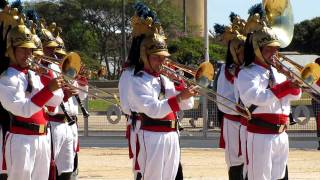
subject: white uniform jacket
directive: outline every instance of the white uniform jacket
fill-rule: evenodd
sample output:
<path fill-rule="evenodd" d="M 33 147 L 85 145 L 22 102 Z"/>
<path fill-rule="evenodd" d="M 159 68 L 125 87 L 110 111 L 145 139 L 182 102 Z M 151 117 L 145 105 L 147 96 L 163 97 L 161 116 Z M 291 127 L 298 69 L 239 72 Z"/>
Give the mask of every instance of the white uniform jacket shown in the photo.
<path fill-rule="evenodd" d="M 237 109 L 236 108 L 234 103 L 231 102 L 234 102 L 238 102 L 237 101 L 235 97 L 234 86 L 234 82 L 235 76 L 228 71 L 227 72 L 226 67 L 224 63 L 221 67 L 220 74 L 218 78 L 217 87 L 217 93 L 227 98 L 232 101 L 228 101 L 221 97 L 217 96 L 217 101 L 220 102 L 217 103 L 219 110 L 226 114 L 234 115 L 238 115 L 238 113 L 231 110 L 223 106 L 219 103 L 222 103 L 229 107 L 233 109 Z"/>
<path fill-rule="evenodd" d="M 193 97 L 182 101 L 178 103 L 176 96 L 178 93 L 175 88 L 174 83 L 166 77 L 161 75 L 152 75 L 144 71 L 140 71 L 137 75 L 132 76 L 128 93 L 127 97 L 128 101 L 131 111 L 139 113 L 143 113 L 151 118 L 160 119 L 165 117 L 169 114 L 181 110 L 191 109 L 194 105 L 194 101 Z M 161 88 L 160 81 L 160 76 L 162 80 L 163 85 L 165 89 L 165 96 L 163 99 L 159 99 L 160 92 Z"/>
<path fill-rule="evenodd" d="M 243 68 L 240 72 L 238 76 L 238 89 L 240 93 L 240 97 L 245 106 L 248 107 L 252 104 L 258 106 L 253 112 L 253 114 L 266 113 L 280 114 L 289 115 L 290 113 L 290 101 L 299 99 L 301 95 L 301 91 L 297 94 L 288 94 L 283 97 L 280 100 L 268 86 L 269 81 L 270 71 L 260 65 L 254 63 L 247 67 Z M 276 69 L 272 67 L 273 72 L 275 80 L 275 84 L 280 84 L 287 80 L 285 75 L 281 74 Z"/>
<path fill-rule="evenodd" d="M 131 115 L 131 111 L 129 106 L 128 97 L 128 91 L 130 91 L 129 87 L 130 87 L 131 78 L 133 74 L 134 70 L 132 68 L 128 68 L 123 71 L 119 80 L 119 84 L 118 86 L 119 92 L 120 104 L 122 112 L 127 115 Z"/>
<path fill-rule="evenodd" d="M 35 72 L 28 70 L 23 70 L 17 67 L 9 67 L 1 76 L 0 81 L 1 87 L 0 100 L 4 108 L 16 116 L 24 118 L 29 118 L 35 114 L 43 110 L 44 105 L 52 106 L 56 106 L 61 103 L 64 96 L 63 91 L 59 89 L 53 92 L 50 91 L 49 88 L 43 86 L 41 82 L 40 78 Z M 32 83 L 32 88 L 31 93 L 27 92 L 27 88 L 29 83 L 29 77 Z"/>

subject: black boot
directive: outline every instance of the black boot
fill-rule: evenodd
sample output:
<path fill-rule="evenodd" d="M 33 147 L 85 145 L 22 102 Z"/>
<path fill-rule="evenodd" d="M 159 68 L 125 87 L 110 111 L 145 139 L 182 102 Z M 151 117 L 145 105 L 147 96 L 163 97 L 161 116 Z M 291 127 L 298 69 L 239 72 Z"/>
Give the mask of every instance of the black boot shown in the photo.
<path fill-rule="evenodd" d="M 183 174 L 181 162 L 179 162 L 179 165 L 177 174 L 175 180 L 183 180 Z"/>
<path fill-rule="evenodd" d="M 229 179 L 230 180 L 243 180 L 243 164 L 238 166 L 233 166 L 229 168 L 229 173 L 228 171 Z"/>
<path fill-rule="evenodd" d="M 62 173 L 61 175 L 57 176 L 57 179 L 55 180 L 71 180 L 71 178 L 72 172 L 67 172 L 69 173 Z"/>
<path fill-rule="evenodd" d="M 0 180 L 7 180 L 8 177 L 7 174 L 0 174 Z"/>
<path fill-rule="evenodd" d="M 139 173 L 137 173 L 136 180 L 141 180 L 142 179 L 142 175 L 139 171 Z"/>
<path fill-rule="evenodd" d="M 286 166 L 285 177 L 279 180 L 288 180 L 288 166 Z"/>

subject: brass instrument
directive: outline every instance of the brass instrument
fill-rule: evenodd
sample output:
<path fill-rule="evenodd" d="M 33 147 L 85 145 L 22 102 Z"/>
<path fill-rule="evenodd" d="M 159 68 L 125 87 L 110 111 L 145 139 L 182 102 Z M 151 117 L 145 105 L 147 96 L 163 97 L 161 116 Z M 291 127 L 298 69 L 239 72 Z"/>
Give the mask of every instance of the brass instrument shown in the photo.
<path fill-rule="evenodd" d="M 93 89 L 102 93 L 110 95 L 117 101 L 115 102 L 110 100 L 106 98 L 99 96 L 95 94 L 72 85 L 73 84 L 69 81 L 74 81 L 81 68 L 81 59 L 80 57 L 77 53 L 73 52 L 69 52 L 62 60 L 60 59 L 43 56 L 36 56 L 36 57 L 49 63 L 53 63 L 57 64 L 59 62 L 60 67 L 62 67 L 62 72 L 57 71 L 51 68 L 45 66 L 38 62 L 35 57 L 31 58 L 28 59 L 28 64 L 29 62 L 30 66 L 35 65 L 47 70 L 51 70 L 55 73 L 60 75 L 65 79 L 66 83 L 66 85 L 83 92 L 95 97 L 103 100 L 110 103 L 117 105 L 119 104 L 119 101 L 116 95 L 112 93 L 105 91 L 101 90 L 98 88 L 90 84 L 88 86 Z"/>
<path fill-rule="evenodd" d="M 291 4 L 289 0 L 263 0 L 263 6 L 265 10 L 267 18 L 268 24 L 278 36 L 281 46 L 281 48 L 287 47 L 291 42 L 293 37 L 294 29 L 294 21 Z"/>
<path fill-rule="evenodd" d="M 172 73 L 186 81 L 188 85 L 193 85 L 201 87 L 200 94 L 204 96 L 209 100 L 217 103 L 232 111 L 237 113 L 246 118 L 249 119 L 251 118 L 251 114 L 247 108 L 235 102 L 234 102 L 227 98 L 208 88 L 207 87 L 210 83 L 211 80 L 214 79 L 214 69 L 213 65 L 209 62 L 208 61 L 201 63 L 198 69 L 196 70 L 190 68 L 170 60 L 166 60 L 162 66 L 164 70 L 165 70 L 169 73 Z M 195 81 L 185 77 L 185 76 L 179 74 L 174 70 L 170 67 L 175 67 L 178 69 L 186 72 L 193 75 L 195 79 Z M 230 107 L 219 101 L 215 98 L 213 97 L 218 97 L 229 102 L 233 103 L 237 108 L 235 109 Z M 214 96 L 209 96 L 212 95 Z"/>
<path fill-rule="evenodd" d="M 291 77 L 287 76 L 288 79 L 295 80 L 299 82 L 299 86 L 303 89 L 310 89 L 315 93 L 320 94 L 320 92 L 312 86 L 320 77 L 320 66 L 316 63 L 310 63 L 308 64 L 304 67 L 285 56 L 280 54 L 276 57 L 274 58 L 278 58 L 277 61 L 284 70 L 292 74 L 293 77 Z M 283 61 L 287 62 L 297 69 L 300 74 L 299 76 L 299 74 L 295 72 L 284 64 L 283 65 Z M 303 91 L 306 93 L 313 99 L 319 103 L 320 103 L 320 99 L 319 99 L 310 92 L 308 91 Z"/>
<path fill-rule="evenodd" d="M 276 34 L 280 42 L 282 48 L 287 47 L 291 42 L 293 37 L 294 27 L 293 16 L 291 4 L 289 0 L 263 0 L 263 6 L 265 10 L 267 18 L 268 24 Z M 295 80 L 301 83 L 301 88 L 306 87 L 319 94 L 320 92 L 313 88 L 312 84 L 318 80 L 320 76 L 320 67 L 314 63 L 309 64 L 304 67 L 290 59 L 278 52 L 278 55 L 274 57 L 277 61 L 281 67 L 293 75 L 294 80 Z M 282 63 L 281 60 L 288 62 L 296 68 L 300 74 L 297 73 Z M 320 102 L 317 98 L 310 93 L 307 92 L 307 94 L 320 103 Z M 287 77 L 290 79 L 293 77 Z"/>

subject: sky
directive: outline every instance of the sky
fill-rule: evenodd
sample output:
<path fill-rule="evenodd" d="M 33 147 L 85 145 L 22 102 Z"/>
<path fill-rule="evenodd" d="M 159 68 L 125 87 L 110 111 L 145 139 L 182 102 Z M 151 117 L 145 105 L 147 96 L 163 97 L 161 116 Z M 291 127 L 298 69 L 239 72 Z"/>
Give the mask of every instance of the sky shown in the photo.
<path fill-rule="evenodd" d="M 262 2 L 262 0 L 208 0 L 208 26 L 210 30 L 215 23 L 227 25 L 230 23 L 229 18 L 230 12 L 234 12 L 244 19 L 247 19 L 248 15 L 248 9 L 253 5 Z M 315 17 L 320 16 L 320 9 L 319 11 L 320 4 L 320 0 L 290 0 L 293 9 L 294 19 L 295 23 L 298 23 L 304 20 L 311 19 Z"/>
<path fill-rule="evenodd" d="M 244 19 L 247 19 L 248 13 L 248 9 L 253 5 L 262 2 L 262 0 L 208 0 L 208 26 L 210 30 L 215 23 L 227 25 L 230 23 L 229 18 L 230 12 L 234 12 Z M 298 23 L 302 21 L 307 19 L 311 19 L 315 17 L 320 16 L 320 9 L 319 11 L 320 4 L 320 0 L 290 0 L 292 5 L 295 23 Z M 34 0 L 21 0 L 24 1 L 36 1 Z M 15 0 L 9 0 L 10 3 Z"/>

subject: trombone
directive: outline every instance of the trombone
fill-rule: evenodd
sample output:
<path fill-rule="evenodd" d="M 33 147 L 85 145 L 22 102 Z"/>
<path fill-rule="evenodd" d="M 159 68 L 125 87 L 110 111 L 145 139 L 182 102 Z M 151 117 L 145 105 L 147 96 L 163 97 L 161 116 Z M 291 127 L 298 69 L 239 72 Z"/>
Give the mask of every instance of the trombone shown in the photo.
<path fill-rule="evenodd" d="M 279 53 L 278 57 L 274 57 L 279 61 L 275 61 L 285 70 L 293 75 L 293 79 L 296 80 L 301 83 L 303 83 L 299 86 L 303 89 L 307 88 L 320 95 L 320 92 L 312 86 L 319 78 L 320 76 L 320 67 L 318 64 L 314 63 L 310 63 L 308 64 L 304 67 L 287 57 Z M 284 64 L 283 61 L 285 61 L 294 66 L 300 73 L 300 75 L 295 72 Z M 306 93 L 312 98 L 320 104 L 320 100 L 310 92 L 308 91 L 303 91 Z M 286 78 L 290 78 L 292 77 L 288 77 Z"/>
<path fill-rule="evenodd" d="M 37 55 L 27 59 L 28 63 L 30 66 L 35 65 L 47 70 L 50 70 L 57 74 L 58 74 L 63 77 L 66 82 L 67 82 L 66 85 L 95 97 L 103 100 L 110 103 L 114 104 L 118 106 L 119 104 L 119 100 L 116 95 L 106 91 L 101 90 L 91 84 L 88 84 L 89 88 L 91 88 L 95 90 L 112 96 L 116 101 L 116 102 L 110 100 L 104 97 L 99 96 L 95 94 L 72 85 L 70 81 L 74 81 L 80 70 L 81 66 L 81 60 L 80 56 L 76 53 L 74 52 L 70 52 L 70 53 L 66 55 L 66 57 L 62 59 L 54 58 L 46 56 L 41 56 Z M 40 59 L 46 62 L 56 64 L 60 66 L 62 70 L 62 72 L 57 71 L 51 68 L 45 66 L 35 60 L 36 59 Z"/>
<path fill-rule="evenodd" d="M 237 113 L 247 119 L 251 119 L 251 114 L 247 108 L 227 98 L 212 90 L 207 88 L 208 84 L 209 86 L 209 81 L 212 81 L 214 74 L 214 70 L 213 65 L 209 62 L 205 62 L 201 63 L 198 69 L 196 70 L 190 68 L 184 65 L 174 62 L 171 60 L 165 60 L 164 64 L 162 66 L 163 69 L 167 72 L 181 78 L 185 81 L 188 83 L 186 84 L 193 85 L 201 87 L 200 94 L 204 96 L 209 100 L 221 105 L 226 108 L 232 111 Z M 188 73 L 194 76 L 196 80 L 192 80 L 182 75 L 181 75 L 171 68 L 169 67 L 174 67 L 178 69 Z M 214 97 L 219 97 L 220 98 L 229 102 L 230 102 L 236 106 L 237 108 L 235 109 L 226 105 L 222 102 L 219 101 L 215 98 Z M 211 94 L 215 96 L 211 96 L 208 94 Z"/>

